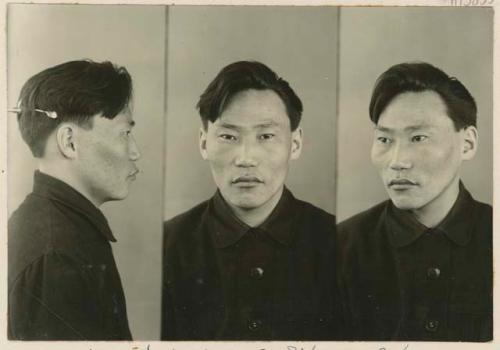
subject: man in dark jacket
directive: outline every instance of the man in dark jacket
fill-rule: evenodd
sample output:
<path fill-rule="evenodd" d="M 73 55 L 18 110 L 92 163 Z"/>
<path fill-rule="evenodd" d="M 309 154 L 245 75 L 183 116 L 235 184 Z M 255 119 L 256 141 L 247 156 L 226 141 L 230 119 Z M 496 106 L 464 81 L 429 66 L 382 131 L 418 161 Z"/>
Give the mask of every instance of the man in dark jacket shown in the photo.
<path fill-rule="evenodd" d="M 208 161 L 218 190 L 213 197 L 190 210 L 166 222 L 164 226 L 164 243 L 162 339 L 197 340 L 206 339 L 334 339 L 338 330 L 334 322 L 339 315 L 335 312 L 334 229 L 334 216 L 294 197 L 284 185 L 290 161 L 299 157 L 302 146 L 302 131 L 299 126 L 303 104 L 287 83 L 262 63 L 242 61 L 227 65 L 209 85 L 201 97 L 198 106 L 203 124 L 200 130 L 200 150 L 203 158 Z"/>
<path fill-rule="evenodd" d="M 12 215 L 9 221 L 8 256 L 8 331 L 10 339 L 25 340 L 126 340 L 131 339 L 123 290 L 109 241 L 116 241 L 105 218 L 98 207 L 106 201 L 123 199 L 127 196 L 130 184 L 138 170 L 134 163 L 140 155 L 131 131 L 134 122 L 128 106 L 132 90 L 131 78 L 125 68 L 115 66 L 109 62 L 72 61 L 44 70 L 28 80 L 22 89 L 16 112 L 22 136 L 38 162 L 38 169 L 35 173 L 33 191 Z"/>
<path fill-rule="evenodd" d="M 460 180 L 459 172 L 462 162 L 473 158 L 477 150 L 476 105 L 474 99 L 461 83 L 429 63 L 406 63 L 393 66 L 379 77 L 374 88 L 370 105 L 370 117 L 376 127 L 371 154 L 373 163 L 378 169 L 390 199 L 339 224 L 338 228 L 340 253 L 339 276 L 346 320 L 351 339 L 366 340 L 486 341 L 492 340 L 492 207 L 473 199 Z"/>

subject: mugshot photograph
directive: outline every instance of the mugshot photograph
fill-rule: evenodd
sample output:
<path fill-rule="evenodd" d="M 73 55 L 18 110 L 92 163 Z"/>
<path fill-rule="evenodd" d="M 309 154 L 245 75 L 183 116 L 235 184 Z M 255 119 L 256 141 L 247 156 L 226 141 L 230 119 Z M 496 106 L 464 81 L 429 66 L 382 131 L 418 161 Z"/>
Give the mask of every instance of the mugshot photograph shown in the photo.
<path fill-rule="evenodd" d="M 373 341 L 428 342 L 488 342 L 493 345 L 493 48 L 494 10 L 487 6 L 383 6 L 281 5 L 55 4 L 6 3 L 6 153 L 4 235 L 5 295 L 5 334 L 0 339 L 10 346 L 51 346 L 50 341 L 72 340 L 72 346 L 94 348 L 92 341 L 108 341 L 98 345 L 150 349 L 143 341 L 158 341 L 158 348 L 189 348 L 185 342 L 216 346 L 232 340 L 247 348 L 247 342 L 300 342 L 330 342 L 349 341 L 348 347 L 370 348 Z M 323 344 L 327 348 L 341 347 L 345 344 Z"/>
<path fill-rule="evenodd" d="M 164 40 L 157 35 L 165 21 L 164 12 L 155 7 L 127 6 L 85 6 L 9 4 L 7 61 L 8 81 L 7 87 L 9 108 L 8 119 L 8 230 L 6 262 L 9 270 L 5 288 L 8 305 L 6 310 L 7 339 L 14 341 L 52 341 L 71 340 L 86 341 L 146 339 L 159 339 L 159 316 L 160 295 L 158 274 L 160 270 L 161 210 L 162 152 L 150 152 L 162 146 L 163 92 L 155 88 L 163 84 L 161 54 Z M 130 42 L 135 42 L 149 58 L 130 53 Z M 117 18 L 109 29 L 109 17 Z M 126 30 L 129 39 L 121 40 Z"/>
<path fill-rule="evenodd" d="M 334 47 L 317 63 L 326 70 L 309 70 L 309 65 L 299 65 L 293 71 L 283 58 L 296 50 L 308 49 L 311 58 L 325 50 L 307 39 L 322 27 L 329 36 L 334 34 L 330 25 L 335 8 L 323 15 L 314 9 L 302 10 L 270 8 L 243 9 L 238 7 L 222 9 L 180 7 L 171 12 L 174 31 L 178 23 L 200 23 L 199 29 L 214 28 L 212 32 L 193 32 L 201 37 L 184 38 L 178 51 L 172 50 L 172 86 L 186 80 L 175 63 L 182 54 L 184 44 L 193 42 L 189 49 L 199 46 L 200 56 L 214 56 L 214 62 L 228 62 L 212 68 L 213 63 L 201 63 L 194 52 L 192 66 L 214 73 L 194 78 L 201 83 L 183 111 L 179 107 L 187 96 L 180 96 L 167 114 L 167 145 L 165 206 L 168 212 L 164 226 L 163 267 L 162 340 L 334 340 L 340 332 L 340 306 L 335 285 L 335 218 L 333 214 L 334 138 L 334 116 L 331 112 L 332 101 L 325 99 L 323 111 L 310 104 L 314 95 L 334 95 L 334 85 L 315 78 L 324 73 L 334 79 Z M 180 121 L 185 128 L 189 117 L 192 156 L 185 152 L 181 157 L 194 157 L 189 171 L 182 173 L 180 167 L 173 169 L 177 155 L 168 156 L 177 146 L 172 141 L 186 142 L 187 137 L 173 127 Z M 261 23 L 261 29 L 251 34 L 268 46 L 277 45 L 275 56 L 257 49 L 249 50 L 244 38 L 254 27 L 254 22 Z M 285 43 L 291 29 L 302 20 L 302 16 L 316 18 L 316 25 L 303 32 L 293 47 Z M 312 174 L 299 160 L 309 156 L 309 162 L 323 164 L 324 173 Z M 265 31 L 268 21 L 283 23 L 283 28 L 269 35 Z M 226 52 L 216 54 L 213 49 L 224 42 L 232 43 Z M 237 22 L 239 30 L 233 33 L 220 29 Z M 324 139 L 320 133 L 309 135 L 309 129 L 326 128 Z M 315 155 L 308 147 L 322 146 L 326 147 Z M 176 202 L 177 187 L 184 189 Z M 197 181 L 189 186 L 189 177 L 196 177 Z M 299 84 L 294 83 L 309 75 L 309 79 Z M 179 205 L 183 201 L 187 203 L 181 211 Z M 323 182 L 325 175 L 332 176 Z"/>
<path fill-rule="evenodd" d="M 368 23 L 382 29 L 376 33 L 385 44 L 382 28 L 390 27 L 391 16 L 412 15 L 412 20 L 427 23 L 429 32 L 436 26 L 448 28 L 463 28 L 463 23 L 486 23 L 481 26 L 475 26 L 470 38 L 451 39 L 444 31 L 418 49 L 419 53 L 399 52 L 396 48 L 399 42 L 387 43 L 383 50 L 397 53 L 384 61 L 391 61 L 398 55 L 404 58 L 414 55 L 412 60 L 397 62 L 382 69 L 372 83 L 362 82 L 372 87 L 371 94 L 365 105 L 366 115 L 358 120 L 339 118 L 351 127 L 357 127 L 372 144 L 365 149 L 349 150 L 353 158 L 362 159 L 358 152 L 364 152 L 374 168 L 359 175 L 366 178 L 363 192 L 349 191 L 352 202 L 345 200 L 346 188 L 352 185 L 352 178 L 342 178 L 348 171 L 348 166 L 339 161 L 339 190 L 345 186 L 345 193 L 339 196 L 339 211 L 343 198 L 346 202 L 338 227 L 338 279 L 341 292 L 348 339 L 361 340 L 458 341 L 478 342 L 491 341 L 493 336 L 493 260 L 491 186 L 491 96 L 488 87 L 491 82 L 491 42 L 478 43 L 469 56 L 458 55 L 463 46 L 473 42 L 474 35 L 487 34 L 491 13 L 486 9 L 467 13 L 446 9 L 437 10 L 387 9 L 378 14 L 353 11 L 350 16 L 366 18 Z M 447 42 L 458 56 L 435 57 L 437 63 L 423 61 L 424 57 L 433 58 L 433 46 L 442 41 Z M 477 65 L 455 65 L 454 62 L 475 60 L 478 52 L 482 53 L 483 66 L 476 71 Z M 368 187 L 381 189 L 380 200 L 369 203 L 370 194 L 376 191 Z M 447 20 L 445 24 L 435 19 L 446 12 Z M 403 38 L 411 32 L 411 21 L 403 31 Z M 354 199 L 359 200 L 357 213 L 353 207 Z M 383 65 L 384 58 L 380 57 L 376 64 Z M 372 125 L 369 130 L 361 124 Z M 368 180 L 371 175 L 377 182 Z"/>
<path fill-rule="evenodd" d="M 132 89 L 131 78 L 125 68 L 115 67 L 109 62 L 72 61 L 44 70 L 28 80 L 21 91 L 17 112 L 21 134 L 40 166 L 35 172 L 33 189 L 9 220 L 9 337 L 13 339 L 131 339 L 121 282 L 108 241 L 116 241 L 105 218 L 98 208 L 106 201 L 126 198 L 131 183 L 138 171 L 135 161 L 141 156 L 132 134 L 124 143 L 119 136 L 124 132 L 130 132 L 134 122 L 128 106 Z"/>

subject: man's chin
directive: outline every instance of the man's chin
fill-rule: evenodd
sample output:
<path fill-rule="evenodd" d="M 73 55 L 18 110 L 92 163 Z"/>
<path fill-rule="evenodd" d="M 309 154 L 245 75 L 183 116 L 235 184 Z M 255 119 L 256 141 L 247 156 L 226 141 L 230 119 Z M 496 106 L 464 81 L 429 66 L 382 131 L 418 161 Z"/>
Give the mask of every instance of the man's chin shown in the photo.
<path fill-rule="evenodd" d="M 129 191 L 128 190 L 124 191 L 126 190 L 120 192 L 114 193 L 108 197 L 109 198 L 105 201 L 119 201 L 123 200 L 128 197 L 129 193 Z"/>
<path fill-rule="evenodd" d="M 232 202 L 233 206 L 245 211 L 249 211 L 257 208 L 261 206 L 257 203 L 249 201 L 235 201 L 237 202 Z"/>
<path fill-rule="evenodd" d="M 262 206 L 262 201 L 258 200 L 259 199 L 254 197 L 256 196 L 246 195 L 239 195 L 241 196 L 236 196 L 230 199 L 229 202 L 230 202 L 232 206 L 236 207 L 242 210 L 252 210 Z"/>
<path fill-rule="evenodd" d="M 401 198 L 392 196 L 391 199 L 392 202 L 395 207 L 401 210 L 414 210 L 419 208 L 418 202 L 417 204 L 415 200 L 413 200 L 406 198 Z"/>

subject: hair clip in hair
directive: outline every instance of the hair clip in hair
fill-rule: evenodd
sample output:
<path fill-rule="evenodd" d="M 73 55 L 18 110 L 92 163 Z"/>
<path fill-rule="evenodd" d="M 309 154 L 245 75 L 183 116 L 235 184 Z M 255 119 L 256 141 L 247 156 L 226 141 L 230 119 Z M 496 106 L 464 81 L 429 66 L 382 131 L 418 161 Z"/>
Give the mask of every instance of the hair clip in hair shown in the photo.
<path fill-rule="evenodd" d="M 45 114 L 46 114 L 46 116 L 50 118 L 55 119 L 57 118 L 57 112 L 53 111 L 46 111 L 38 109 L 36 109 L 34 110 Z"/>
<path fill-rule="evenodd" d="M 21 112 L 21 109 L 16 107 L 17 108 L 14 108 L 8 109 L 8 112 L 16 113 L 17 114 Z"/>
<path fill-rule="evenodd" d="M 34 109 L 34 111 L 39 112 L 44 114 L 48 117 L 52 119 L 56 119 L 58 117 L 57 112 L 53 111 L 47 111 L 39 109 Z M 17 113 L 18 115 L 21 111 L 21 108 L 15 107 L 17 108 L 9 109 L 7 110 L 10 112 Z"/>

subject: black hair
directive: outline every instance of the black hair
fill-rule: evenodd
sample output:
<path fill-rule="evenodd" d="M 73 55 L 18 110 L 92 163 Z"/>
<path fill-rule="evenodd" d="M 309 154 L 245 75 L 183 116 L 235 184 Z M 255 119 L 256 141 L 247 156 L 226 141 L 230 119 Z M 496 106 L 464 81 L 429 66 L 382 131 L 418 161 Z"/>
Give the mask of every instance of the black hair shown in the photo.
<path fill-rule="evenodd" d="M 302 103 L 300 99 L 286 81 L 268 67 L 262 63 L 254 61 L 240 61 L 228 65 L 222 69 L 201 95 L 197 105 L 205 130 L 208 125 L 208 121 L 215 122 L 220 116 L 229 103 L 232 97 L 239 92 L 250 89 L 263 90 L 272 90 L 280 97 L 284 104 L 290 121 L 291 130 L 294 131 L 299 125 L 303 108 Z"/>
<path fill-rule="evenodd" d="M 469 126 L 476 126 L 477 114 L 477 109 L 475 101 L 473 97 L 465 87 L 458 79 L 449 76 L 441 70 L 428 63 L 422 62 L 417 62 L 413 63 L 403 63 L 392 66 L 379 77 L 376 82 L 373 90 L 369 108 L 370 118 L 376 125 L 381 114 L 394 97 L 405 92 L 411 92 L 434 91 L 441 97 L 446 106 L 448 115 L 453 122 L 454 126 L 457 131 Z"/>
<path fill-rule="evenodd" d="M 126 68 L 117 66 L 108 61 L 99 63 L 88 60 L 79 60 L 64 63 L 47 69 L 31 77 L 24 85 L 21 91 L 18 104 L 18 119 L 21 135 L 35 157 L 43 157 L 47 139 L 61 122 L 73 122 L 83 127 L 92 128 L 92 117 L 98 114 L 105 118 L 112 119 L 128 106 L 132 96 L 132 82 L 131 77 Z M 50 118 L 42 111 L 55 112 L 57 118 Z"/>

